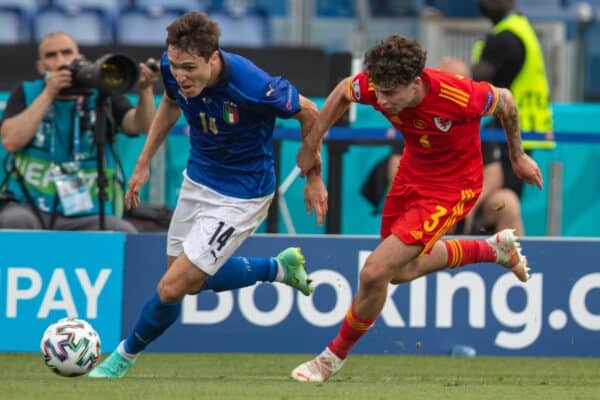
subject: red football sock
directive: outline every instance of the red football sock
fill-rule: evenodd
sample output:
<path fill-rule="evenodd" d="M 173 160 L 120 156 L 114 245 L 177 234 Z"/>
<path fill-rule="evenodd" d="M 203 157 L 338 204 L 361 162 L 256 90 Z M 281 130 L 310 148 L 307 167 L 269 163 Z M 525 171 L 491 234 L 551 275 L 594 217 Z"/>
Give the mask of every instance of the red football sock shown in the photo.
<path fill-rule="evenodd" d="M 446 240 L 442 242 L 445 244 L 448 254 L 448 259 L 447 268 L 453 268 L 479 262 L 496 262 L 496 255 L 494 250 L 486 240 Z"/>
<path fill-rule="evenodd" d="M 350 350 L 354 345 L 368 330 L 372 326 L 376 319 L 365 319 L 360 317 L 355 313 L 353 304 L 349 310 L 336 337 L 329 343 L 328 348 L 337 356 L 342 360 L 346 358 Z"/>

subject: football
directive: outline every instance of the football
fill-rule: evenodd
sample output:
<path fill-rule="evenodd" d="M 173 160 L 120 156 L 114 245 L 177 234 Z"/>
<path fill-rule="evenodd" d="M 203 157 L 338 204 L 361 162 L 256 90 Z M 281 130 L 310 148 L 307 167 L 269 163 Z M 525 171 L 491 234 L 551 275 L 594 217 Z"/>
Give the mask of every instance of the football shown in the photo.
<path fill-rule="evenodd" d="M 61 376 L 70 377 L 74 377 L 83 375 L 90 371 L 99 361 L 101 342 L 99 335 L 89 323 L 83 320 L 74 318 L 63 318 L 49 326 L 44 333 L 40 344 L 45 363 L 53 372 Z"/>

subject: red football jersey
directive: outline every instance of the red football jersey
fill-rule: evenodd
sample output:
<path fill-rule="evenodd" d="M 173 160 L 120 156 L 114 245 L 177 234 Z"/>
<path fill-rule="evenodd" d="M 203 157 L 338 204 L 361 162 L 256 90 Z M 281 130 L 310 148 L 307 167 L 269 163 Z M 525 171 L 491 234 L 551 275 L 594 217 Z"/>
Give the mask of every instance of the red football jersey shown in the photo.
<path fill-rule="evenodd" d="M 430 88 L 422 102 L 415 107 L 405 109 L 396 115 L 388 114 L 379 106 L 373 85 L 369 81 L 368 70 L 359 73 L 349 80 L 348 97 L 359 103 L 371 105 L 383 114 L 404 137 L 405 146 L 399 167 L 402 182 L 409 182 L 456 187 L 481 188 L 483 173 L 480 137 L 480 120 L 482 116 L 492 114 L 496 106 L 498 95 L 495 88 L 486 82 L 477 82 L 458 75 L 435 69 L 425 68 L 421 77 Z"/>

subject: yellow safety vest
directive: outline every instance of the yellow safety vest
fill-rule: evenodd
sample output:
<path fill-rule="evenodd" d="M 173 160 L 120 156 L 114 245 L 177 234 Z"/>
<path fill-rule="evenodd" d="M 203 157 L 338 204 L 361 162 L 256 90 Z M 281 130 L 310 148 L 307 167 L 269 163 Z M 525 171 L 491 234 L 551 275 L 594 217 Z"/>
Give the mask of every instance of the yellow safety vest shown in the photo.
<path fill-rule="evenodd" d="M 553 132 L 552 112 L 550 102 L 549 89 L 541 46 L 533 29 L 526 17 L 516 14 L 511 14 L 495 25 L 492 31 L 495 34 L 508 30 L 517 36 L 525 46 L 525 59 L 521 69 L 511 84 L 510 88 L 518 107 L 520 118 L 520 127 L 522 131 L 539 132 L 541 140 L 523 140 L 523 147 L 528 150 L 537 149 L 553 149 L 557 144 L 552 140 L 546 140 L 547 134 Z M 480 59 L 484 44 L 481 40 L 473 47 L 473 62 L 477 63 Z"/>

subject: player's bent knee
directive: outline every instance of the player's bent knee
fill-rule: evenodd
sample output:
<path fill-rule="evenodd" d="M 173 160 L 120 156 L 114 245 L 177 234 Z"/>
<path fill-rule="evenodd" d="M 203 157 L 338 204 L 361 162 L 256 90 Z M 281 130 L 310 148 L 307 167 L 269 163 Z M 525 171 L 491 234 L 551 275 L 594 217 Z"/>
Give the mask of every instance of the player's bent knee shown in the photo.
<path fill-rule="evenodd" d="M 516 193 L 509 189 L 502 189 L 497 192 L 493 202 L 494 211 L 497 212 L 504 212 L 504 213 L 517 216 L 520 215 L 520 200 Z"/>
<path fill-rule="evenodd" d="M 511 210 L 520 208 L 520 202 L 519 198 L 513 190 L 504 188 L 506 189 L 501 189 L 493 193 L 489 196 L 488 204 L 494 211 L 498 212 L 506 209 Z"/>
<path fill-rule="evenodd" d="M 162 278 L 157 287 L 157 291 L 160 298 L 163 303 L 175 303 L 181 301 L 186 294 L 183 288 L 179 287 L 176 283 L 167 281 Z"/>
<path fill-rule="evenodd" d="M 382 286 L 385 287 L 389 283 L 389 279 L 383 272 L 383 268 L 375 263 L 368 260 L 367 261 L 364 266 L 360 273 L 360 281 L 362 286 L 366 288 L 377 288 Z"/>

